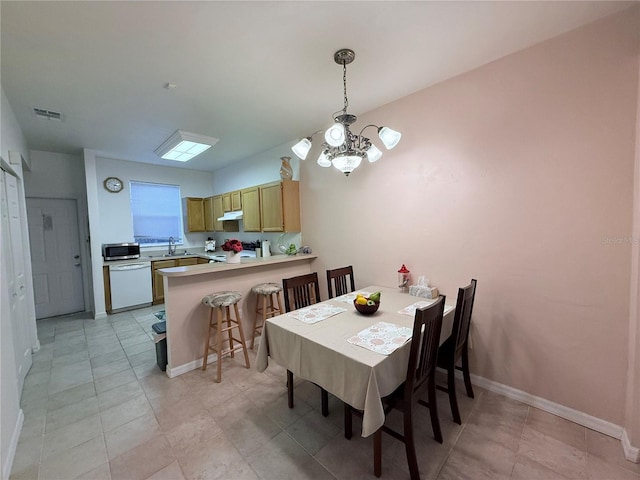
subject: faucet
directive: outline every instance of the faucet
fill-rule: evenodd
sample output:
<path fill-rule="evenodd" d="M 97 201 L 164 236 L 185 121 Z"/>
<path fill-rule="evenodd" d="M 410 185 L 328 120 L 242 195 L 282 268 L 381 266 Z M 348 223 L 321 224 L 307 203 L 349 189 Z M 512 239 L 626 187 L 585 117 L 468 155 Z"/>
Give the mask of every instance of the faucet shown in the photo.
<path fill-rule="evenodd" d="M 171 235 L 169 238 L 168 255 L 172 255 L 175 254 L 176 246 L 174 238 Z"/>

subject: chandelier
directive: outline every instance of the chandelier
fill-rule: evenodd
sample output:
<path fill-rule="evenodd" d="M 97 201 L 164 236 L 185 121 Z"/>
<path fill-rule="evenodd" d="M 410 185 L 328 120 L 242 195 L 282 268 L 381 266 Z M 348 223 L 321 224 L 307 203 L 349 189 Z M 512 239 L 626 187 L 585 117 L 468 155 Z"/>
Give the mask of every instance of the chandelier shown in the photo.
<path fill-rule="evenodd" d="M 394 148 L 401 139 L 401 133 L 384 126 L 380 127 L 372 124 L 365 126 L 357 136 L 351 132 L 350 127 L 358 118 L 354 115 L 347 113 L 348 102 L 346 80 L 346 65 L 352 63 L 356 57 L 354 51 L 349 49 L 341 49 L 334 54 L 334 61 L 343 66 L 344 108 L 333 115 L 334 124 L 325 131 L 322 151 L 317 161 L 320 166 L 325 167 L 333 166 L 342 172 L 347 176 L 360 165 L 361 161 L 366 157 L 369 162 L 374 162 L 381 158 L 382 152 L 366 137 L 362 135 L 365 129 L 372 127 L 376 128 L 379 138 L 388 150 Z M 310 136 L 302 139 L 292 147 L 292 151 L 301 159 L 305 160 L 312 146 L 312 137 L 316 132 Z"/>

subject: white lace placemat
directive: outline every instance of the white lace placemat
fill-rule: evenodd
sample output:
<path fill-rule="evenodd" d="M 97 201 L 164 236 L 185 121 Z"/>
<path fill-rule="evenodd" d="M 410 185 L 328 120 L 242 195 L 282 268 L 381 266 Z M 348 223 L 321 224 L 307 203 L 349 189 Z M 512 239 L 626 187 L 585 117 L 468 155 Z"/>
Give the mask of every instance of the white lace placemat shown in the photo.
<path fill-rule="evenodd" d="M 426 307 L 430 305 L 436 301 L 434 300 L 430 301 L 419 301 L 412 304 L 398 311 L 398 313 L 405 315 L 411 316 L 415 316 L 416 309 Z M 445 315 L 455 308 L 453 306 L 445 305 L 444 311 L 444 315 Z"/>
<path fill-rule="evenodd" d="M 373 292 L 361 291 L 355 291 L 335 298 L 334 300 L 346 303 L 352 304 L 358 294 L 365 296 L 363 297 L 367 297 Z"/>
<path fill-rule="evenodd" d="M 329 304 L 324 304 L 322 303 L 302 308 L 289 313 L 287 315 L 308 324 L 313 324 L 319 322 L 337 314 L 345 312 L 346 308 L 336 306 Z"/>
<path fill-rule="evenodd" d="M 384 355 L 388 355 L 406 343 L 412 337 L 412 329 L 387 322 L 377 322 L 377 323 L 360 332 L 347 340 L 350 343 Z"/>

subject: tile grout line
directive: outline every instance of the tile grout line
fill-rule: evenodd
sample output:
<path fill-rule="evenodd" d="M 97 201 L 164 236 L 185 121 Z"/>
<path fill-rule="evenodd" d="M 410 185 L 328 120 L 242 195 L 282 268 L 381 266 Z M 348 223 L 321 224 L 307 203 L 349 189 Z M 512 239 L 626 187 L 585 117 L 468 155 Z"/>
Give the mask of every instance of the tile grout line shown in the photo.
<path fill-rule="evenodd" d="M 466 428 L 468 421 L 471 417 L 478 407 L 479 402 L 485 394 L 484 390 L 481 391 L 481 396 L 479 396 L 473 404 L 473 406 L 470 412 L 466 422 L 461 425 L 461 429 L 455 437 L 453 442 L 449 450 L 444 458 L 441 462 L 436 471 L 434 478 L 435 480 L 439 477 L 451 454 L 455 448 L 462 434 Z"/>
<path fill-rule="evenodd" d="M 518 442 L 518 448 L 515 455 L 516 456 L 516 460 L 515 460 L 511 470 L 510 477 L 508 478 L 512 478 L 514 473 L 515 468 L 517 461 L 517 457 L 519 453 L 520 450 L 520 446 L 523 440 L 524 436 L 524 432 L 527 421 L 531 412 L 531 406 L 527 406 L 527 412 L 524 419 L 522 426 L 522 428 L 519 441 Z"/>

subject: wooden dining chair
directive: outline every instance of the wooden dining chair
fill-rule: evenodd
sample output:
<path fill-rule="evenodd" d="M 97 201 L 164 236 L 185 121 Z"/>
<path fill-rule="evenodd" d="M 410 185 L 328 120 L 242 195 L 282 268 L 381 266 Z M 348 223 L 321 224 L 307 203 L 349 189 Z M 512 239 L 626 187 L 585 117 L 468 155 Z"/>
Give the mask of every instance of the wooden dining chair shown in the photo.
<path fill-rule="evenodd" d="M 329 299 L 334 298 L 334 289 L 335 291 L 335 296 L 340 296 L 355 291 L 355 284 L 353 270 L 353 266 L 344 267 L 326 270 L 327 280 L 328 295 Z"/>
<path fill-rule="evenodd" d="M 413 405 L 418 402 L 429 406 L 434 437 L 439 443 L 443 443 L 437 412 L 435 377 L 438 349 L 444 311 L 445 297 L 441 295 L 437 301 L 427 307 L 416 310 L 413 329 L 406 379 L 393 393 L 382 399 L 385 415 L 394 408 L 403 411 L 403 432 L 400 433 L 384 425 L 374 433 L 374 474 L 379 478 L 381 474 L 381 453 L 382 431 L 404 442 L 411 480 L 420 480 L 413 429 Z M 345 438 L 350 439 L 352 435 L 352 413 L 362 414 L 345 403 Z M 418 400 L 418 395 L 423 387 L 427 389 L 429 404 Z"/>
<path fill-rule="evenodd" d="M 285 311 L 288 312 L 302 308 L 320 302 L 320 295 L 318 275 L 316 271 L 309 274 L 283 279 L 283 284 L 285 307 Z M 287 378 L 288 404 L 289 408 L 293 408 L 294 404 L 294 393 L 293 373 L 287 369 Z M 328 416 L 328 392 L 321 387 L 321 407 L 323 416 Z"/>
<path fill-rule="evenodd" d="M 451 334 L 439 348 L 438 359 L 438 367 L 445 369 L 447 373 L 447 386 L 437 386 L 438 390 L 448 393 L 453 418 L 456 423 L 461 424 L 461 419 L 457 402 L 455 386 L 455 369 L 462 370 L 466 392 L 470 398 L 474 398 L 470 377 L 468 355 L 468 341 L 470 325 L 474 302 L 477 280 L 472 278 L 470 285 L 458 289 L 458 294 L 453 325 Z M 461 360 L 461 367 L 456 366 L 458 360 Z"/>
<path fill-rule="evenodd" d="M 285 307 L 286 313 L 295 310 L 320 302 L 320 295 L 318 275 L 316 272 L 311 273 L 294 277 L 283 279 L 283 284 Z"/>

